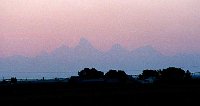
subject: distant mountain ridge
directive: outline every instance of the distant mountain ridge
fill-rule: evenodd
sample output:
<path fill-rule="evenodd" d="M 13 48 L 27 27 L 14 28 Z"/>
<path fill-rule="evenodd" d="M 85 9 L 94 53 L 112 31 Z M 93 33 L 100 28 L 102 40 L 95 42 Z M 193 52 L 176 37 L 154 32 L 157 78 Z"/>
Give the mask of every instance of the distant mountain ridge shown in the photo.
<path fill-rule="evenodd" d="M 94 67 L 100 70 L 105 71 L 112 69 L 120 69 L 125 71 L 129 71 L 130 74 L 134 74 L 134 71 L 130 70 L 141 69 L 141 73 L 143 69 L 162 69 L 171 66 L 187 69 L 193 72 L 196 71 L 200 71 L 200 55 L 186 55 L 166 56 L 162 55 L 162 54 L 149 45 L 144 47 L 139 48 L 132 51 L 127 50 L 119 44 L 113 45 L 111 49 L 106 52 L 102 52 L 93 47 L 91 43 L 87 39 L 81 38 L 79 43 L 75 48 L 70 48 L 64 45 L 61 46 L 50 53 L 44 53 L 36 57 L 31 58 L 31 57 L 18 56 L 14 56 L 6 58 L 0 59 L 0 71 L 23 72 L 29 71 L 40 72 L 54 72 L 75 71 L 79 71 L 86 67 L 90 67 L 88 68 Z"/>

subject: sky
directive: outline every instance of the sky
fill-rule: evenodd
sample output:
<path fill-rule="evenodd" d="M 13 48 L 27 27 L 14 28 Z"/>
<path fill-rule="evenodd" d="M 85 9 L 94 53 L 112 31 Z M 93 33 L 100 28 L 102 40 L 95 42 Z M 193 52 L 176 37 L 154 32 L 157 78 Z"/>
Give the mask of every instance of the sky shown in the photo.
<path fill-rule="evenodd" d="M 133 50 L 143 46 L 150 45 L 163 54 L 168 55 L 174 55 L 180 53 L 200 53 L 200 11 L 200 0 L 0 0 L 0 57 L 5 57 L 14 55 L 35 56 L 43 52 L 50 52 L 62 45 L 66 45 L 70 47 L 75 47 L 78 43 L 80 38 L 85 38 L 89 40 L 94 47 L 102 51 L 108 51 L 116 42 L 129 50 Z"/>

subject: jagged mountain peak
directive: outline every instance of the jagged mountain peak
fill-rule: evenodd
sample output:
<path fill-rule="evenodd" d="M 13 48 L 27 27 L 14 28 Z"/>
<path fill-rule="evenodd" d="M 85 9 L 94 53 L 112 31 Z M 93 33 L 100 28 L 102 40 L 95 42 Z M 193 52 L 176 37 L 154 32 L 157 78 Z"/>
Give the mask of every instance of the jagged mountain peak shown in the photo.
<path fill-rule="evenodd" d="M 119 44 L 114 44 L 111 48 L 106 54 L 114 56 L 114 55 L 117 56 L 116 58 L 119 56 L 123 56 L 121 57 L 125 56 L 124 57 L 128 56 L 129 52 L 126 48 L 123 47 Z"/>
<path fill-rule="evenodd" d="M 81 39 L 80 37 L 80 40 L 78 44 L 78 46 L 85 47 L 92 47 L 92 45 L 87 39 L 82 37 Z"/>
<path fill-rule="evenodd" d="M 78 44 L 74 49 L 73 47 L 73 53 L 77 55 L 78 56 L 79 55 L 81 57 L 91 55 L 89 56 L 100 54 L 102 53 L 97 49 L 94 47 L 93 46 L 88 40 L 84 38 L 80 38 L 80 40 Z"/>

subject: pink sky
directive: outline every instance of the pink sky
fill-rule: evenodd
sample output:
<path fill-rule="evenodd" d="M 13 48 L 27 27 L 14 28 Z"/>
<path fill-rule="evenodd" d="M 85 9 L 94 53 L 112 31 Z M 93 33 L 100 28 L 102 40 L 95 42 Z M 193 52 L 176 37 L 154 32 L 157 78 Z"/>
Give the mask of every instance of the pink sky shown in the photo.
<path fill-rule="evenodd" d="M 0 57 L 5 56 L 17 55 L 34 56 L 44 51 L 51 51 L 63 44 L 72 47 L 76 46 L 82 36 L 87 39 L 98 49 L 104 51 L 108 50 L 113 44 L 118 43 L 130 50 L 147 45 L 151 45 L 160 52 L 167 55 L 172 55 L 183 52 L 188 53 L 200 53 L 200 11 L 200 0 L 0 0 Z"/>

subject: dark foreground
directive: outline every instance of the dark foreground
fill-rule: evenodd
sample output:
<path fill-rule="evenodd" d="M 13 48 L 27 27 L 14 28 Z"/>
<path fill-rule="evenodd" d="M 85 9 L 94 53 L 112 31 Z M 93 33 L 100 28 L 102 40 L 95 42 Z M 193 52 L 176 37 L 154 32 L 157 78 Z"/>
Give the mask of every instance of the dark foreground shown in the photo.
<path fill-rule="evenodd" d="M 188 106 L 199 105 L 200 93 L 200 83 L 192 83 L 182 84 L 184 83 L 176 84 L 112 84 L 104 83 L 98 84 L 94 83 L 88 84 L 80 84 L 58 83 L 40 83 L 34 84 L 28 83 L 20 84 L 0 84 L 0 104 L 4 104 L 7 106 L 21 105 L 34 106 L 46 105 L 65 106 L 87 105 L 92 106 L 109 106 L 107 105 L 114 106 L 116 105 L 127 106 L 172 106 L 176 105 L 179 106 L 183 105 Z"/>

